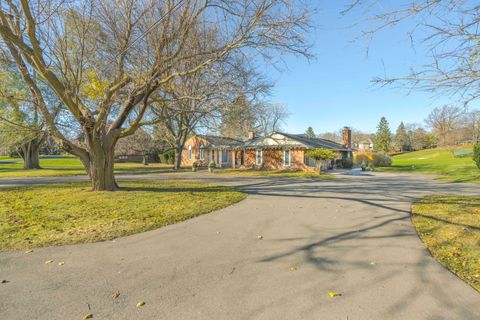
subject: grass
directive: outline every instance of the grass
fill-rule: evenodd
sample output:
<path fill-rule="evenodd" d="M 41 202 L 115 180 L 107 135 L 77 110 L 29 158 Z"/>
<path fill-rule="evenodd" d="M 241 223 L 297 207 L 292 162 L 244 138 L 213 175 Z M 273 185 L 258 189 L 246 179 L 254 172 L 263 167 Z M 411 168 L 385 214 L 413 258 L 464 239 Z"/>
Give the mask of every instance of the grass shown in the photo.
<path fill-rule="evenodd" d="M 91 192 L 88 183 L 78 183 L 55 185 L 46 185 L 5 189 L 0 189 L 0 251 L 56 245 L 102 241 L 158 228 L 226 207 L 245 198 L 245 194 L 228 187 L 189 182 L 150 182 L 135 181 L 120 183 L 122 190 L 114 192 Z"/>
<path fill-rule="evenodd" d="M 324 173 L 320 174 L 316 172 L 309 171 L 305 171 L 297 170 L 299 171 L 287 170 L 266 170 L 244 169 L 222 169 L 213 171 L 217 174 L 225 174 L 239 176 L 254 176 L 277 177 L 295 178 L 316 179 L 333 179 L 334 176 Z"/>
<path fill-rule="evenodd" d="M 377 168 L 379 171 L 396 172 L 411 172 L 416 173 L 441 175 L 440 180 L 450 182 L 461 182 L 480 183 L 480 171 L 470 156 L 462 157 L 454 157 L 452 151 L 444 148 L 436 148 L 407 153 L 399 155 L 393 157 L 393 163 L 391 167 Z M 472 151 L 472 147 L 460 148 L 455 151 L 463 151 L 467 152 Z"/>
<path fill-rule="evenodd" d="M 480 292 L 480 197 L 454 196 L 430 196 L 423 199 L 414 205 L 412 209 L 412 220 L 421 239 L 432 254 L 438 261 Z"/>
<path fill-rule="evenodd" d="M 26 177 L 39 176 L 57 176 L 80 175 L 85 175 L 86 173 L 81 162 L 78 158 L 71 157 L 51 158 L 44 158 L 40 159 L 40 163 L 41 169 L 23 170 L 23 163 L 21 159 L 14 159 L 6 157 L 0 157 L 1 161 L 10 161 L 5 163 L 0 162 L 0 178 Z M 146 166 L 140 163 L 115 163 L 115 174 L 135 174 L 158 173 L 169 171 L 172 169 L 172 165 L 166 164 L 153 163 Z M 18 161 L 14 163 L 10 162 L 11 161 Z"/>

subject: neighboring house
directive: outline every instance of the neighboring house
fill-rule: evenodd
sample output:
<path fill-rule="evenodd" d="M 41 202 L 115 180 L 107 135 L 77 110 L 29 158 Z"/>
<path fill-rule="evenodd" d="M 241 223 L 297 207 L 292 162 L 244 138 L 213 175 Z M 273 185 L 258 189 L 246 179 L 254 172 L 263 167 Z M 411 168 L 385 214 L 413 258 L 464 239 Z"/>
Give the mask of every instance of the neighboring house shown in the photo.
<path fill-rule="evenodd" d="M 144 156 L 140 154 L 136 153 L 138 154 L 119 154 L 115 155 L 114 161 L 117 162 L 143 162 L 144 158 Z M 147 160 L 147 162 L 157 162 L 159 161 L 155 159 L 153 155 L 149 154 L 145 156 Z"/>
<path fill-rule="evenodd" d="M 364 140 L 358 143 L 358 145 L 357 149 L 360 151 L 372 151 L 374 146 L 373 141 L 369 138 L 366 140 Z"/>
<path fill-rule="evenodd" d="M 248 140 L 244 141 L 223 137 L 198 135 L 194 136 L 187 141 L 182 152 L 182 165 L 190 165 L 195 161 L 201 166 L 205 166 L 211 161 L 215 162 L 218 167 L 230 167 L 235 168 L 240 166 L 270 169 L 295 168 L 303 169 L 315 166 L 315 161 L 305 157 L 305 152 L 312 149 L 323 148 L 336 151 L 338 159 L 347 159 L 352 158 L 351 139 L 351 132 L 349 128 L 344 128 L 344 144 L 339 144 L 329 140 L 317 138 L 309 138 L 303 134 L 290 134 L 278 132 L 273 132 L 267 135 L 256 137 L 250 131 Z"/>

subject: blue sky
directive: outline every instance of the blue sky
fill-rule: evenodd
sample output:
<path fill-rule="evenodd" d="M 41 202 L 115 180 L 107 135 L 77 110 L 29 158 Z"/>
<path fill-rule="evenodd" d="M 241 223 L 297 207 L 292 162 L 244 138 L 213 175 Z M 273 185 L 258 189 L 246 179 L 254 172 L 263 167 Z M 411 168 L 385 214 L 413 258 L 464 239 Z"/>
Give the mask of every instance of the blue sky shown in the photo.
<path fill-rule="evenodd" d="M 406 35 L 409 26 L 405 25 L 380 32 L 370 45 L 368 58 L 365 52 L 368 45 L 366 40 L 350 43 L 360 33 L 361 27 L 349 28 L 354 22 L 367 17 L 354 14 L 342 17 L 339 13 L 350 0 L 327 1 L 321 0 L 318 5 L 319 12 L 315 15 L 314 22 L 317 26 L 311 36 L 314 42 L 313 52 L 317 58 L 309 62 L 302 58 L 290 57 L 286 59 L 288 69 L 276 74 L 267 67 L 269 73 L 276 84 L 271 99 L 272 101 L 286 104 L 291 114 L 285 127 L 288 132 L 295 133 L 304 132 L 308 126 L 312 126 L 316 133 L 338 130 L 345 125 L 368 132 L 374 132 L 380 118 L 385 115 L 393 132 L 400 122 L 423 124 L 423 120 L 433 108 L 448 102 L 448 97 L 442 98 L 434 97 L 428 93 L 418 91 L 409 93 L 406 89 L 388 87 L 380 88 L 372 84 L 371 80 L 375 77 L 384 75 L 385 70 L 389 76 L 399 76 L 408 74 L 410 66 L 418 66 L 429 61 L 426 52 L 419 49 L 413 50 Z"/>

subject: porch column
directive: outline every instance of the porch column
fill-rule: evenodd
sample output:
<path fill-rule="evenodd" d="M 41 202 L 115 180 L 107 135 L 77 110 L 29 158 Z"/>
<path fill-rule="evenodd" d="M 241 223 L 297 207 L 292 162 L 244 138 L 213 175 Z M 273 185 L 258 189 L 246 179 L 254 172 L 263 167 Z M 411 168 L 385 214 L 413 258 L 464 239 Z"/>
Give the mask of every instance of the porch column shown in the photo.
<path fill-rule="evenodd" d="M 236 154 L 235 150 L 232 150 L 232 168 L 235 168 L 236 166 Z"/>

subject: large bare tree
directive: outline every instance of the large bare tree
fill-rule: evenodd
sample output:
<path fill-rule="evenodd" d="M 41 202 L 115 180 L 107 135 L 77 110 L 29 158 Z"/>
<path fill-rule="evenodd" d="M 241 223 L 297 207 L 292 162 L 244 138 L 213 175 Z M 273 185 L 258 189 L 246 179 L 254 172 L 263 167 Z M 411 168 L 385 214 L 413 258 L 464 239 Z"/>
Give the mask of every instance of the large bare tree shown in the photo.
<path fill-rule="evenodd" d="M 430 58 L 430 62 L 420 66 L 413 66 L 408 74 L 402 75 L 386 75 L 377 78 L 373 81 L 382 85 L 395 84 L 428 91 L 440 95 L 452 95 L 463 103 L 467 103 L 480 97 L 480 42 L 480 11 L 477 2 L 460 0 L 414 0 L 405 2 L 401 1 L 379 0 L 352 0 L 350 5 L 343 13 L 354 11 L 368 15 L 368 22 L 363 25 L 361 38 L 371 39 L 380 32 L 386 32 L 399 25 L 409 28 L 406 34 L 411 41 L 411 45 L 418 49 L 426 51 L 426 56 Z"/>
<path fill-rule="evenodd" d="M 439 108 L 434 108 L 425 121 L 430 128 L 432 128 L 433 132 L 436 136 L 438 138 L 439 144 L 443 146 L 455 144 L 456 131 L 460 128 L 464 115 L 465 117 L 464 109 L 459 107 L 453 106 L 445 105 Z"/>
<path fill-rule="evenodd" d="M 114 148 L 118 139 L 132 134 L 150 118 L 146 120 L 152 100 L 158 91 L 176 79 L 193 74 L 239 50 L 251 56 L 258 55 L 268 58 L 285 53 L 307 55 L 307 46 L 304 35 L 308 28 L 309 10 L 298 1 L 282 0 L 169 0 L 165 1 L 147 0 L 93 0 L 75 1 L 53 0 L 32 1 L 26 0 L 8 0 L 0 3 L 0 35 L 12 61 L 17 65 L 25 81 L 31 89 L 46 128 L 64 150 L 79 157 L 89 175 L 94 190 L 115 190 L 117 186 L 114 177 Z M 72 133 L 57 125 L 34 76 L 35 71 L 61 101 L 64 107 L 64 118 L 71 128 L 77 129 L 83 138 L 79 143 L 75 143 Z M 190 50 L 193 37 L 200 37 L 204 45 L 196 50 Z M 182 63 L 193 60 L 194 64 Z"/>

